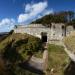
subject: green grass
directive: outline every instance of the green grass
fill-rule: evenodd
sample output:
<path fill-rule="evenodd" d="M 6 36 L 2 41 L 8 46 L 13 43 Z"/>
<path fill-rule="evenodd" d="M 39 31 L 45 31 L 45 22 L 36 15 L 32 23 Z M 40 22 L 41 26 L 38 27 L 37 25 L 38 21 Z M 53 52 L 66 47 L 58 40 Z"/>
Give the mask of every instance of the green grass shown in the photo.
<path fill-rule="evenodd" d="M 40 47 L 41 45 L 39 43 L 40 43 L 38 38 L 32 36 L 27 34 L 16 34 L 14 33 L 10 35 L 0 42 L 0 53 L 4 53 L 5 49 L 7 51 L 5 55 L 7 58 L 9 57 L 11 61 L 12 58 L 12 60 L 16 60 L 18 62 L 20 59 L 21 56 L 24 60 L 26 60 L 28 56 L 27 55 L 26 50 L 32 51 L 36 57 L 41 58 L 43 55 L 41 50 L 37 51 L 34 50 L 34 49 L 38 50 L 36 48 Z M 64 75 L 64 71 L 66 66 L 69 62 L 69 59 L 66 53 L 65 52 L 63 47 L 62 46 L 52 45 L 51 44 L 48 46 L 49 58 L 47 74 L 48 73 L 47 75 L 50 75 L 51 74 L 50 70 L 53 69 L 54 69 L 54 71 L 52 75 Z M 16 62 L 15 65 L 15 66 L 12 64 L 14 66 L 12 67 L 16 67 L 13 69 L 17 69 L 12 71 L 17 73 L 15 74 L 18 75 L 17 71 L 18 72 L 19 71 L 19 72 L 23 72 L 24 73 L 21 74 L 24 75 L 25 71 L 24 70 L 19 67 L 19 66 L 16 65 Z M 31 75 L 35 75 L 37 74 L 33 74 L 29 72 L 27 72 L 27 74 Z M 19 53 L 14 53 L 14 51 L 17 52 Z M 20 68 L 19 69 L 21 69 L 20 71 L 18 69 L 18 67 Z M 37 43 L 38 43 L 40 45 L 37 45 Z M 11 41 L 14 40 L 13 42 Z M 8 59 L 6 60 L 8 61 Z"/>
<path fill-rule="evenodd" d="M 75 52 L 75 34 L 69 36 L 65 38 L 64 39 L 64 44 L 67 46 L 68 50 L 73 51 L 71 52 Z"/>
<path fill-rule="evenodd" d="M 35 53 L 36 56 L 37 56 L 37 52 L 38 52 L 38 54 L 40 54 L 40 52 L 39 49 L 42 50 L 40 49 L 41 48 L 41 40 L 38 38 L 27 34 L 13 33 L 7 36 L 6 38 L 4 38 L 4 40 L 1 41 L 0 43 L 0 53 L 3 53 L 4 52 L 7 45 L 10 44 L 12 42 L 12 44 L 11 44 L 14 47 L 16 46 L 16 50 L 20 53 L 22 53 L 23 55 L 22 56 L 25 57 L 27 55 L 23 53 L 26 53 L 26 51 L 31 51 L 32 53 Z M 13 41 L 13 42 L 12 41 Z M 10 48 L 10 47 L 9 47 Z M 24 56 L 23 56 L 24 55 Z"/>
<path fill-rule="evenodd" d="M 12 44 L 14 45 L 15 42 L 18 45 L 18 48 L 21 44 L 22 46 L 25 45 L 27 42 L 31 42 L 36 44 L 36 40 L 39 41 L 40 39 L 37 38 L 27 34 L 20 34 L 20 33 L 17 33 L 15 34 L 14 32 L 13 34 L 10 35 L 8 35 L 8 37 L 6 37 L 4 40 L 0 42 L 0 52 L 2 49 L 5 48 L 6 45 L 9 44 L 13 40 L 14 40 Z M 24 43 L 23 41 L 25 41 Z M 29 43 L 28 45 L 30 45 Z M 21 46 L 20 48 L 22 48 Z M 28 41 L 26 42 L 26 41 Z M 22 41 L 22 42 L 21 42 Z M 17 42 L 17 43 L 16 42 Z M 23 48 L 24 48 L 24 47 Z"/>
<path fill-rule="evenodd" d="M 48 49 L 49 53 L 49 57 L 48 62 L 49 60 L 48 65 L 48 73 L 47 71 L 48 75 L 50 75 L 51 72 L 49 71 L 52 69 L 54 69 L 54 73 L 51 75 L 64 75 L 64 71 L 66 66 L 69 62 L 69 59 L 67 55 L 64 51 L 64 48 L 61 46 L 53 45 L 49 45 Z"/>

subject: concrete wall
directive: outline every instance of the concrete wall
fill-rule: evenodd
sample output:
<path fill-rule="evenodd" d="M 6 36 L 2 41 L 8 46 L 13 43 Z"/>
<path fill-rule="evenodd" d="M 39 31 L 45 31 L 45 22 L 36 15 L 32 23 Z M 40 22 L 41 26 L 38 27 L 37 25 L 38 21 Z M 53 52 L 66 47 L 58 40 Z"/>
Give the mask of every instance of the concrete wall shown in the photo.
<path fill-rule="evenodd" d="M 26 33 L 37 37 L 41 38 L 41 33 L 43 32 L 47 32 L 48 40 L 48 41 L 53 40 L 62 40 L 64 36 L 65 35 L 61 35 L 65 33 L 64 32 L 62 29 L 62 25 L 63 26 L 65 25 L 62 23 L 56 23 L 58 24 L 52 23 L 51 28 L 46 27 L 41 24 L 35 24 L 27 25 L 23 26 L 25 25 L 21 26 L 17 26 L 17 28 L 14 28 L 14 32 L 17 33 Z M 67 29 L 66 33 L 67 31 L 67 35 L 69 35 L 72 30 L 73 32 L 73 27 L 72 26 L 68 26 Z"/>

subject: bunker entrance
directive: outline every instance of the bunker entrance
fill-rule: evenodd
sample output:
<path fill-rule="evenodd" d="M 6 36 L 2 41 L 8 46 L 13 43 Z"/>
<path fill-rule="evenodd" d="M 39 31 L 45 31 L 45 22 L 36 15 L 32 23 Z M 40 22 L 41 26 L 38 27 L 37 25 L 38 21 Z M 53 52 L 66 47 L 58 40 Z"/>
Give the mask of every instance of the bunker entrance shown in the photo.
<path fill-rule="evenodd" d="M 64 26 L 62 26 L 62 36 L 66 36 L 66 27 Z"/>
<path fill-rule="evenodd" d="M 45 32 L 41 32 L 41 38 L 42 42 L 47 42 L 47 33 Z"/>

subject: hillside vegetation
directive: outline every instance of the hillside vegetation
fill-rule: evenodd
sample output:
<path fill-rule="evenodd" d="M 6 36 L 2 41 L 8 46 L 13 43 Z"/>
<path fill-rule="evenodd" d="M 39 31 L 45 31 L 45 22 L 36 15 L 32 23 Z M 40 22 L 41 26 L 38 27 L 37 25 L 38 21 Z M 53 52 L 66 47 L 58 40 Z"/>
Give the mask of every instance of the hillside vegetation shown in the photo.
<path fill-rule="evenodd" d="M 42 49 L 42 44 L 40 39 L 27 34 L 20 34 L 16 33 L 18 34 L 12 33 L 11 33 L 7 35 L 8 36 L 4 38 L 0 43 L 0 75 L 26 75 L 30 74 L 30 75 L 34 73 L 32 73 L 27 71 L 19 66 L 19 62 L 20 63 L 27 61 L 29 58 L 30 57 L 34 54 L 38 53 L 40 49 L 41 51 Z"/>
<path fill-rule="evenodd" d="M 75 27 L 75 12 L 71 11 L 60 11 L 62 12 L 58 12 L 51 14 L 47 15 L 32 22 L 32 24 L 38 23 L 36 24 L 42 24 L 48 27 L 52 26 L 51 25 L 51 23 L 65 23 L 66 27 L 68 25 L 73 25 L 74 29 Z"/>

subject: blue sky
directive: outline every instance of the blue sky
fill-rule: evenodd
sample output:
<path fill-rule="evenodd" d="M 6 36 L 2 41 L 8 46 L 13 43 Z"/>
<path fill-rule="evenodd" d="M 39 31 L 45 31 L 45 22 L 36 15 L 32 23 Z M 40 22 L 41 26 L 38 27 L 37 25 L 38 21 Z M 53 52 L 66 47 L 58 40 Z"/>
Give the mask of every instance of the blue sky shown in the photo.
<path fill-rule="evenodd" d="M 34 20 L 35 20 L 42 17 L 43 16 L 47 14 L 60 11 L 65 10 L 63 11 L 68 10 L 66 11 L 70 10 L 75 11 L 75 0 L 0 0 L 0 32 L 3 32 L 8 31 L 13 28 L 15 24 L 27 24 Z"/>

